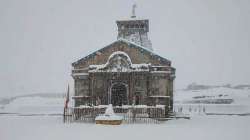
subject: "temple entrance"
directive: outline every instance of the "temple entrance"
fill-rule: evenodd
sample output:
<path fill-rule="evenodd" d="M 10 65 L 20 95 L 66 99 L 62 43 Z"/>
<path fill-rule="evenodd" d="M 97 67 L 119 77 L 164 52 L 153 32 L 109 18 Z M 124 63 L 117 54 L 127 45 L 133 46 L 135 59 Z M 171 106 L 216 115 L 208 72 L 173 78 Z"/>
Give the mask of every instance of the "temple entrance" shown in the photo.
<path fill-rule="evenodd" d="M 113 85 L 111 91 L 111 102 L 113 106 L 119 106 L 126 105 L 128 103 L 127 92 L 127 88 L 125 84 L 121 83 L 117 83 Z"/>

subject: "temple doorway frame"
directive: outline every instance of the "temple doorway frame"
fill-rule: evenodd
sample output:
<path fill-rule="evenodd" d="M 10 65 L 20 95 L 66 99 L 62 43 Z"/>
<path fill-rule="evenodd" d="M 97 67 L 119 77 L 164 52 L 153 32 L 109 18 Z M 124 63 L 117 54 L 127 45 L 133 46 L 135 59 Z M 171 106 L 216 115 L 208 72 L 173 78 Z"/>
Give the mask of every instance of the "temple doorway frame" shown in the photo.
<path fill-rule="evenodd" d="M 126 101 L 128 105 L 129 103 L 129 98 L 128 100 L 129 94 L 129 88 L 128 84 L 125 83 L 121 81 L 122 82 L 117 82 L 111 83 L 109 88 L 108 95 L 108 104 L 112 104 L 112 98 L 111 100 L 112 96 L 112 90 L 115 85 L 120 85 L 118 84 L 123 85 L 124 85 L 126 89 Z"/>

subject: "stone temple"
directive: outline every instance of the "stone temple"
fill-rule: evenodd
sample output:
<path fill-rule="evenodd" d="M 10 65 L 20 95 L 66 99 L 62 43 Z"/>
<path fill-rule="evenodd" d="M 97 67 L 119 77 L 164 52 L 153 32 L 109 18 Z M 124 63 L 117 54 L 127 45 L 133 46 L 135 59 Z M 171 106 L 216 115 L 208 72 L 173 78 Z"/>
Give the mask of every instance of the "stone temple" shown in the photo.
<path fill-rule="evenodd" d="M 151 42 L 148 36 L 149 28 L 149 20 L 145 19 L 138 19 L 134 14 L 130 19 L 116 21 L 118 29 L 118 33 L 117 40 L 106 46 L 92 53 L 73 63 L 72 64 L 73 68 L 72 72 L 72 76 L 74 80 L 74 94 L 73 98 L 75 107 L 86 106 L 94 106 L 111 104 L 118 107 L 126 106 L 139 105 L 146 107 L 149 106 L 155 106 L 159 105 L 164 106 L 166 114 L 172 110 L 173 106 L 173 87 L 175 76 L 175 69 L 171 65 L 171 61 L 158 55 L 153 50 Z"/>

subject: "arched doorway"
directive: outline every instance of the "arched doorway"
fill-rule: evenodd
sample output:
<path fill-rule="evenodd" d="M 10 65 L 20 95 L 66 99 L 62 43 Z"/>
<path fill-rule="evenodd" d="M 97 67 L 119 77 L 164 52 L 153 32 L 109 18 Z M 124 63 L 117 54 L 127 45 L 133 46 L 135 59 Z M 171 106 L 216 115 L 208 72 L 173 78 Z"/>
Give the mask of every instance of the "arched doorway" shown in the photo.
<path fill-rule="evenodd" d="M 114 106 L 119 106 L 126 105 L 128 103 L 127 90 L 127 86 L 125 84 L 121 83 L 115 83 L 117 84 L 113 84 L 111 90 L 111 104 Z"/>

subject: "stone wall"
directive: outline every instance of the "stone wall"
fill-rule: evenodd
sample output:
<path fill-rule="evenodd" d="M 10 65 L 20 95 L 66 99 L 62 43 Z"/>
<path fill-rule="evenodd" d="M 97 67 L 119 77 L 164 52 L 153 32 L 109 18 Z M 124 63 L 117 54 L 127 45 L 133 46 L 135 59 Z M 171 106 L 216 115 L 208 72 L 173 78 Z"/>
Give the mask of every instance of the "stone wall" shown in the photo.
<path fill-rule="evenodd" d="M 128 103 L 131 104 L 134 102 L 132 97 L 139 96 L 139 104 L 150 105 L 160 104 L 169 106 L 168 105 L 172 106 L 171 98 L 164 98 L 160 99 L 152 98 L 152 99 L 148 97 L 152 96 L 168 96 L 173 97 L 173 81 L 168 79 L 166 74 L 156 74 L 148 72 L 142 72 L 140 73 L 123 73 L 118 75 L 117 73 L 91 73 L 88 79 L 75 79 L 75 96 L 88 96 L 92 97 L 92 100 L 76 100 L 76 105 L 85 104 L 97 104 L 98 97 L 100 100 L 100 104 L 108 104 L 108 96 L 112 83 L 121 82 L 128 85 Z"/>

